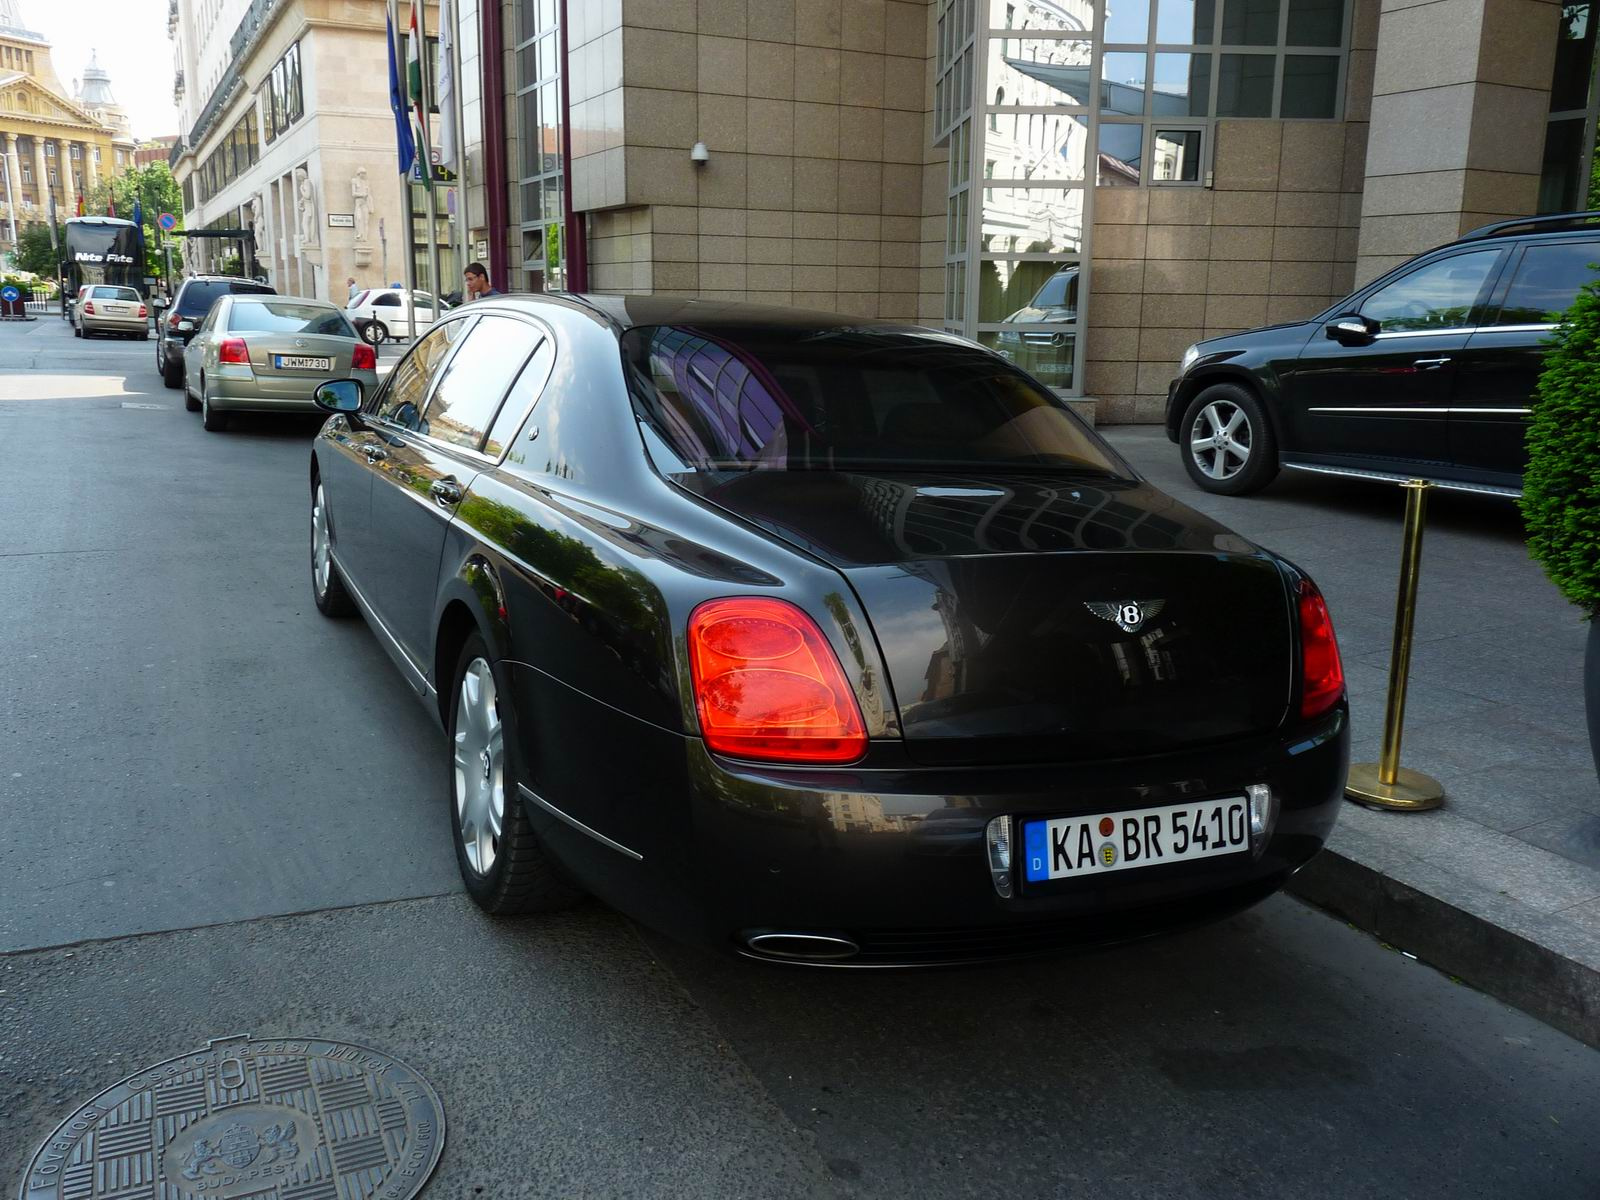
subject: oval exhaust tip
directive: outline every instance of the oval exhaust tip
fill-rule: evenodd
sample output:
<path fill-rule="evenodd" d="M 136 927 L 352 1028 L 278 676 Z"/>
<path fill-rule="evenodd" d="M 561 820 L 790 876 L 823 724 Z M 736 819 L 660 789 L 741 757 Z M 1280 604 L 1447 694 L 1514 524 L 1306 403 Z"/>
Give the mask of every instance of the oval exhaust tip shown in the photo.
<path fill-rule="evenodd" d="M 763 956 L 796 961 L 834 961 L 851 958 L 860 950 L 854 941 L 842 936 L 791 932 L 764 932 L 747 936 L 745 944 L 750 951 Z"/>

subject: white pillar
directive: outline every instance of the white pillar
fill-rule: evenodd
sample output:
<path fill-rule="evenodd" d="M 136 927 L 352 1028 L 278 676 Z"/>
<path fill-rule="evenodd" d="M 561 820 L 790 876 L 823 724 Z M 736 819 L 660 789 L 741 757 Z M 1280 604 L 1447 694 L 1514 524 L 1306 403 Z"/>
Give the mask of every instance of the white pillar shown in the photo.
<path fill-rule="evenodd" d="M 86 142 L 83 147 L 86 181 L 86 194 L 94 189 L 98 181 L 98 168 L 94 160 L 94 156 L 96 148 L 93 144 Z"/>
<path fill-rule="evenodd" d="M 22 177 L 20 169 L 20 158 L 17 146 L 17 134 L 8 132 L 5 135 L 7 164 L 10 182 L 12 211 L 13 217 L 21 209 L 22 193 Z"/>
<path fill-rule="evenodd" d="M 71 143 L 64 139 L 57 139 L 60 177 L 65 187 L 67 216 L 76 215 L 78 192 L 75 173 L 71 165 L 70 150 Z"/>
<path fill-rule="evenodd" d="M 49 184 L 47 161 L 45 151 L 45 140 L 35 135 L 32 140 L 34 157 L 34 193 L 41 212 L 41 219 L 48 221 L 51 192 Z"/>

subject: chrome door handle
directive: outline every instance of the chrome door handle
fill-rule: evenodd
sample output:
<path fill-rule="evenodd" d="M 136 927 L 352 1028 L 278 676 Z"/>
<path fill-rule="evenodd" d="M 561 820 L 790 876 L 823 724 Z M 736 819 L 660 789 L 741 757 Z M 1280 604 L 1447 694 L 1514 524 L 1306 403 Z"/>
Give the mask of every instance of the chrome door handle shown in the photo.
<path fill-rule="evenodd" d="M 446 477 L 435 481 L 430 485 L 430 493 L 440 505 L 452 505 L 457 503 L 461 500 L 463 493 L 459 483 L 451 478 Z"/>
<path fill-rule="evenodd" d="M 1436 369 L 1452 361 L 1448 355 L 1439 357 L 1420 359 L 1414 360 L 1414 365 L 1420 368 L 1429 369 Z"/>
<path fill-rule="evenodd" d="M 366 456 L 369 463 L 388 458 L 388 451 L 376 443 L 359 443 L 355 448 Z"/>

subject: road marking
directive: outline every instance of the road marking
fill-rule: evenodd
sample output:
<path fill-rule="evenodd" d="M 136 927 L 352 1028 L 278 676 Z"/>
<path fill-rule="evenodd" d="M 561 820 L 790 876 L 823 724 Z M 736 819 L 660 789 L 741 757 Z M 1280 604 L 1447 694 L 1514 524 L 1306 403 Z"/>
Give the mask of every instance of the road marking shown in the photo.
<path fill-rule="evenodd" d="M 146 410 L 165 410 L 172 407 L 168 405 L 155 403 L 125 402 L 121 402 L 121 408 L 125 409 Z"/>

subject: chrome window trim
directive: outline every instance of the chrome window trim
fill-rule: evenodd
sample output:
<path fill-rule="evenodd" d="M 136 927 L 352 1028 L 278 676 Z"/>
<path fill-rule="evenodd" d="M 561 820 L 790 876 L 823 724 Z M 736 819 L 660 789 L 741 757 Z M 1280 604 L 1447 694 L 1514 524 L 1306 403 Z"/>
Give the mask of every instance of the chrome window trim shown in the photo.
<path fill-rule="evenodd" d="M 1548 332 L 1559 328 L 1559 323 L 1545 323 L 1543 324 L 1488 325 L 1477 327 L 1473 332 L 1484 333 L 1517 333 Z"/>
<path fill-rule="evenodd" d="M 517 786 L 521 794 L 555 817 L 600 843 L 636 861 L 643 861 L 643 855 L 595 830 L 551 803 L 519 781 Z"/>
<path fill-rule="evenodd" d="M 1463 326 L 1461 327 L 1443 327 L 1436 329 L 1379 332 L 1373 336 L 1375 341 L 1398 339 L 1441 336 L 1470 335 L 1480 331 L 1481 326 Z"/>
<path fill-rule="evenodd" d="M 1445 407 L 1411 406 L 1329 406 L 1325 407 L 1312 407 L 1307 410 L 1316 413 L 1348 413 L 1409 414 L 1445 414 L 1453 410 Z"/>

